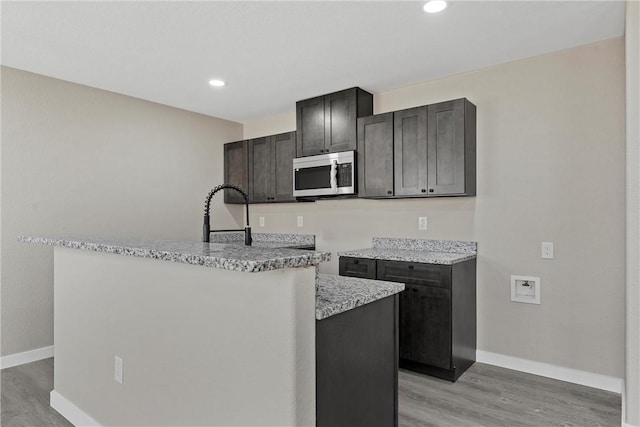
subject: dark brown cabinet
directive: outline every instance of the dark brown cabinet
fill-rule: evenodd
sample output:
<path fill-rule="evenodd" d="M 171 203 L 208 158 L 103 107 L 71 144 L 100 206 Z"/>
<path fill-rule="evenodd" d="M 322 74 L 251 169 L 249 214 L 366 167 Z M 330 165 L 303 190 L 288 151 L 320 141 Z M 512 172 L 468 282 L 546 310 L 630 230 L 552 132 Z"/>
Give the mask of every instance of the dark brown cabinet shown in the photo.
<path fill-rule="evenodd" d="M 449 380 L 454 381 L 475 362 L 476 340 L 476 260 L 474 259 L 450 265 L 442 265 L 361 258 L 339 257 L 339 275 L 361 277 L 363 271 L 369 272 L 371 263 L 375 263 L 375 279 L 405 283 L 405 289 L 399 296 L 399 347 L 400 367 L 413 370 Z M 368 265 L 367 270 L 352 268 L 363 265 Z"/>
<path fill-rule="evenodd" d="M 373 114 L 373 95 L 359 88 L 353 88 L 296 102 L 297 146 L 297 157 L 303 157 L 333 152 L 355 150 L 357 143 L 357 118 Z"/>
<path fill-rule="evenodd" d="M 295 154 L 296 131 L 224 144 L 224 176 L 225 182 L 238 185 L 248 194 L 250 203 L 284 202 L 295 202 L 293 195 L 293 168 L 292 164 Z M 244 203 L 243 199 L 237 192 L 225 190 L 225 203 Z"/>
<path fill-rule="evenodd" d="M 339 257 L 339 269 L 340 275 L 354 277 L 370 279 L 376 279 L 376 260 L 371 259 L 344 257 Z"/>
<path fill-rule="evenodd" d="M 247 160 L 248 156 L 247 147 L 247 141 L 239 141 L 225 144 L 224 145 L 224 182 L 239 186 L 243 191 L 248 192 L 248 187 Z M 242 196 L 236 191 L 224 189 L 224 202 L 230 204 L 244 204 L 245 202 Z"/>
<path fill-rule="evenodd" d="M 476 107 L 465 98 L 431 105 L 412 108 L 358 119 L 358 154 L 359 198 L 391 198 L 449 196 L 472 196 L 476 194 Z"/>
<path fill-rule="evenodd" d="M 395 190 L 395 196 L 425 196 L 427 191 L 427 107 L 423 106 L 394 112 L 394 156 Z"/>
<path fill-rule="evenodd" d="M 295 131 L 281 134 L 253 139 L 248 141 L 248 183 L 250 199 L 252 203 L 283 201 L 295 201 L 293 194 L 293 176 L 292 162 L 295 155 Z"/>
<path fill-rule="evenodd" d="M 398 424 L 398 295 L 393 295 L 316 322 L 316 427 L 392 427 Z"/>
<path fill-rule="evenodd" d="M 427 187 L 430 195 L 476 195 L 476 131 L 476 107 L 466 99 L 458 99 L 427 106 L 427 113 L 427 145 L 428 171 Z"/>
<path fill-rule="evenodd" d="M 394 196 L 393 133 L 393 126 L 394 112 L 360 118 L 357 123 L 358 133 L 357 157 L 358 167 L 358 193 L 359 197 L 381 198 Z"/>

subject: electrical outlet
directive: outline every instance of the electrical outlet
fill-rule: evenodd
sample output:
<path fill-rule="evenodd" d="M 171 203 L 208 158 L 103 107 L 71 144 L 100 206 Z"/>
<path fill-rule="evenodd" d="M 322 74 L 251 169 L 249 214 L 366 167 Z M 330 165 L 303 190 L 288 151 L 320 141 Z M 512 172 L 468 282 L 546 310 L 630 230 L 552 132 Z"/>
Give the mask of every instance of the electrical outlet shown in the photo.
<path fill-rule="evenodd" d="M 553 259 L 554 257 L 554 247 L 553 242 L 542 242 L 541 245 L 541 258 L 544 259 Z"/>
<path fill-rule="evenodd" d="M 297 216 L 297 227 L 303 227 L 304 222 L 303 220 L 303 216 Z"/>
<path fill-rule="evenodd" d="M 427 217 L 425 216 L 418 218 L 418 229 L 421 230 L 427 230 Z"/>
<path fill-rule="evenodd" d="M 259 219 L 259 225 L 260 227 L 264 227 L 265 225 L 265 218 L 262 216 L 260 216 Z"/>
<path fill-rule="evenodd" d="M 117 356 L 115 356 L 114 363 L 114 380 L 119 383 L 123 385 L 123 359 Z"/>

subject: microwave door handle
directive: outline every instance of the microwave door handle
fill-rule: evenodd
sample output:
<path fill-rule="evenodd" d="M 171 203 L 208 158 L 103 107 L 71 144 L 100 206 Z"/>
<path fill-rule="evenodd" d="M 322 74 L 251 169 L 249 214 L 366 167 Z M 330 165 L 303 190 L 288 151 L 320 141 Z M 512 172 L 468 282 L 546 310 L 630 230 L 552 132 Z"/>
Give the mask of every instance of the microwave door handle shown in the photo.
<path fill-rule="evenodd" d="M 337 174 L 337 160 L 332 160 L 331 165 L 330 178 L 330 182 L 331 188 L 336 195 L 338 191 Z"/>

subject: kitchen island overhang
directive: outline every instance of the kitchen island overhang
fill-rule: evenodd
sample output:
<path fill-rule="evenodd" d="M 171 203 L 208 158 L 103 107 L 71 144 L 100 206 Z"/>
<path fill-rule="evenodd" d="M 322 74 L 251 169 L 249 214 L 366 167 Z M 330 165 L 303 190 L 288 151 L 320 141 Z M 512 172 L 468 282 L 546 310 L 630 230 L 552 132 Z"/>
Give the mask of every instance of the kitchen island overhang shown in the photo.
<path fill-rule="evenodd" d="M 102 425 L 315 425 L 315 293 L 316 263 L 330 259 L 329 253 L 281 249 L 240 248 L 206 243 L 204 254 L 197 252 L 202 243 L 188 243 L 194 250 L 173 251 L 171 242 L 119 243 L 114 241 L 22 238 L 25 242 L 54 244 L 54 303 L 55 377 L 51 405 L 75 424 L 84 424 L 88 419 Z M 114 380 L 114 359 L 117 355 L 124 361 L 122 385 Z"/>

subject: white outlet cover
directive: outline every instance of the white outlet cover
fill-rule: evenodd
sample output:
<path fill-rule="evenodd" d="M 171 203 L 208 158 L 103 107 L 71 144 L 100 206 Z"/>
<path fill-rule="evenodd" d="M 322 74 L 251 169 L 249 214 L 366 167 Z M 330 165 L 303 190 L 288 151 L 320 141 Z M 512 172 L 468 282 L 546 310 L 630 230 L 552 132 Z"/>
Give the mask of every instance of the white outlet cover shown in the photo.
<path fill-rule="evenodd" d="M 303 227 L 304 222 L 303 217 L 304 216 L 298 216 L 297 219 L 297 226 L 299 227 Z"/>
<path fill-rule="evenodd" d="M 540 304 L 540 277 L 513 275 L 511 277 L 511 301 L 515 302 L 535 304 Z"/>
<path fill-rule="evenodd" d="M 544 259 L 553 259 L 554 257 L 554 246 L 553 242 L 542 242 L 541 245 L 541 258 Z"/>
<path fill-rule="evenodd" d="M 427 224 L 428 226 L 427 217 L 425 216 L 421 217 L 418 217 L 418 229 L 423 231 L 426 230 L 427 230 Z"/>
<path fill-rule="evenodd" d="M 264 227 L 265 225 L 265 218 L 262 216 L 260 216 L 259 219 L 259 225 L 260 227 Z"/>

